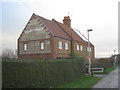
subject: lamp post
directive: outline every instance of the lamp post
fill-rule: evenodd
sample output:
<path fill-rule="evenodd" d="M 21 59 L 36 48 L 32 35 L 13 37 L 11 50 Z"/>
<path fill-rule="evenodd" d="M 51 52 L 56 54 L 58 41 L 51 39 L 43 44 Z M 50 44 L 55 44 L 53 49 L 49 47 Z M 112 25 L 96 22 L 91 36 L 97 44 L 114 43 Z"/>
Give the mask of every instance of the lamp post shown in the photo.
<path fill-rule="evenodd" d="M 91 75 L 91 64 L 90 51 L 90 45 L 89 36 L 89 32 L 94 30 L 90 29 L 89 29 L 87 30 L 88 34 L 88 64 L 89 62 L 88 71 L 89 75 Z"/>

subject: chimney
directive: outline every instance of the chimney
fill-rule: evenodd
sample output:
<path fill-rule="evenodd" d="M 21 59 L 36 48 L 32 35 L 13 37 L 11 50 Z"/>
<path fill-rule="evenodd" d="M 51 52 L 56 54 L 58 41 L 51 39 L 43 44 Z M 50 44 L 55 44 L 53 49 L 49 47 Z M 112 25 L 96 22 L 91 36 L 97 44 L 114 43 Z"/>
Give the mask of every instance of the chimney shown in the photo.
<path fill-rule="evenodd" d="M 63 20 L 63 24 L 69 28 L 71 28 L 71 20 L 69 16 L 65 16 Z"/>

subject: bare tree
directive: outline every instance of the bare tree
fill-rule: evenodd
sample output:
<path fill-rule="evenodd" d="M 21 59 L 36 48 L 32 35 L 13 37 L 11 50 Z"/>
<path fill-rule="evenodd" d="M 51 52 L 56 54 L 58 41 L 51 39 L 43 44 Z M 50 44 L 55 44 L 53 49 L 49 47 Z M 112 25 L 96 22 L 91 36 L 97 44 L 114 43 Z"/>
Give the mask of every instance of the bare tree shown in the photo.
<path fill-rule="evenodd" d="M 14 58 L 14 53 L 12 49 L 4 49 L 2 52 L 2 58 Z"/>

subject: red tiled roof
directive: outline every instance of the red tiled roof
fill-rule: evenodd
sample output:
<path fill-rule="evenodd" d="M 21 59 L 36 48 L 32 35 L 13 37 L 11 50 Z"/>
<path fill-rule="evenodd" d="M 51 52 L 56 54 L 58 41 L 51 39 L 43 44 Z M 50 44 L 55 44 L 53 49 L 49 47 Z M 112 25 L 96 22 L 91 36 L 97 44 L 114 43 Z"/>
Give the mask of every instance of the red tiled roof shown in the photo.
<path fill-rule="evenodd" d="M 63 24 L 55 20 L 54 20 L 66 33 L 74 40 L 82 42 L 83 40 L 73 29 L 69 28 Z"/>
<path fill-rule="evenodd" d="M 63 24 L 53 19 L 51 20 L 49 20 L 35 14 L 32 15 L 34 16 L 30 18 L 32 19 L 39 18 L 40 22 L 41 20 L 43 24 L 50 30 L 53 35 L 54 36 L 62 38 L 71 40 L 72 39 L 80 42 L 88 44 L 87 43 L 87 41 L 85 41 L 71 28 L 69 28 Z M 91 44 L 93 45 L 92 42 Z"/>
<path fill-rule="evenodd" d="M 44 24 L 52 33 L 54 36 L 62 38 L 71 40 L 71 39 L 59 26 L 53 21 L 51 21 L 40 16 L 36 15 Z"/>

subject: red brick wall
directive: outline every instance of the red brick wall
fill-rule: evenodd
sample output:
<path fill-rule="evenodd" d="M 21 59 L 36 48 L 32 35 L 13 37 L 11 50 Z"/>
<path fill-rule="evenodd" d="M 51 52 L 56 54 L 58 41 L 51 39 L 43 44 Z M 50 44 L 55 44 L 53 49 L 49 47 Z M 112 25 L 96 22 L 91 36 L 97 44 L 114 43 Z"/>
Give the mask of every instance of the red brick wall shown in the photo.
<path fill-rule="evenodd" d="M 18 42 L 18 58 L 23 59 L 31 59 L 35 58 L 38 59 L 36 58 L 43 59 L 49 59 L 63 57 L 69 57 L 71 52 L 72 50 L 72 52 L 77 53 L 78 53 L 80 57 L 85 57 L 86 59 L 86 63 L 88 63 L 88 56 L 87 47 L 87 43 L 84 42 L 72 41 L 72 47 L 73 46 L 71 51 L 71 41 L 69 40 L 62 39 L 53 37 L 51 35 L 50 42 L 50 49 L 51 53 L 41 54 L 19 54 L 19 48 L 20 50 L 19 45 L 19 39 Z M 94 47 L 95 46 L 91 45 L 92 50 L 91 55 L 91 59 L 93 63 L 94 61 Z M 82 51 L 80 50 L 78 51 L 76 47 L 77 47 L 77 43 L 80 47 L 82 44 L 83 50 Z M 62 49 L 59 49 L 58 46 L 59 41 L 61 41 L 63 45 Z M 67 41 L 69 48 L 68 46 L 68 50 L 65 50 L 65 46 L 64 46 Z"/>
<path fill-rule="evenodd" d="M 80 57 L 84 57 L 86 60 L 85 64 L 86 63 L 88 63 L 88 53 L 87 49 L 88 45 L 86 42 L 82 41 L 83 42 L 73 41 L 72 43 L 73 49 L 72 47 L 72 52 L 77 53 L 78 53 Z M 90 54 L 91 54 L 91 60 L 93 64 L 94 61 L 94 46 L 92 45 L 90 45 L 91 49 L 92 50 Z M 82 48 L 83 50 L 81 52 L 80 47 L 82 44 Z M 77 50 L 77 45 L 79 45 L 79 50 Z"/>
<path fill-rule="evenodd" d="M 50 42 L 50 48 L 51 50 L 50 51 L 52 52 L 48 53 L 35 54 L 31 53 L 33 54 L 21 54 L 20 55 L 19 50 L 20 49 L 19 44 L 22 42 L 18 41 L 18 58 L 21 59 L 50 59 L 54 58 L 52 59 L 56 58 L 65 57 L 69 57 L 70 55 L 71 48 L 70 45 L 71 47 L 70 43 L 71 44 L 69 40 L 62 39 L 53 37 L 51 35 Z M 63 43 L 63 49 L 59 49 L 58 46 L 59 41 L 61 41 Z M 69 43 L 68 47 L 69 45 L 68 50 L 65 50 L 65 46 L 64 45 L 67 41 L 68 45 Z"/>

